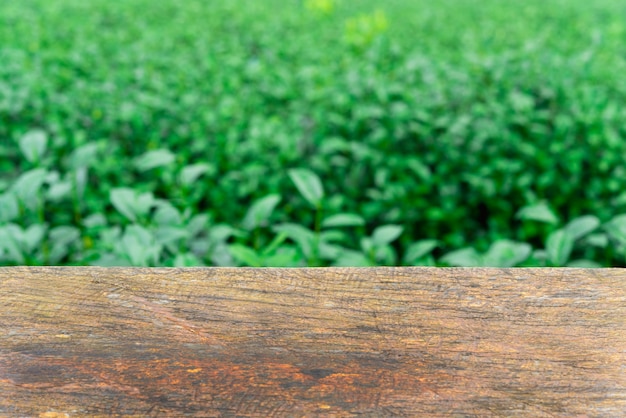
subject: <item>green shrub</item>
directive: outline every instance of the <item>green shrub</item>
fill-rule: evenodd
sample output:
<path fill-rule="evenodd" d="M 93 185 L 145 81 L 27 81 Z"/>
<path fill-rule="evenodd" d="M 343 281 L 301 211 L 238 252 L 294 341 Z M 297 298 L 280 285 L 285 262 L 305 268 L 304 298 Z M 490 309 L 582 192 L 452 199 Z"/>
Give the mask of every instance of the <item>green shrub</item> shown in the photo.
<path fill-rule="evenodd" d="M 468 0 L 408 1 L 277 1 L 125 1 L 33 0 L 0 3 L 0 264 L 265 265 L 603 265 L 623 265 L 626 255 L 621 213 L 625 213 L 626 97 L 624 42 L 626 13 L 618 1 L 571 2 L 530 0 L 518 5 L 490 0 L 477 4 Z"/>

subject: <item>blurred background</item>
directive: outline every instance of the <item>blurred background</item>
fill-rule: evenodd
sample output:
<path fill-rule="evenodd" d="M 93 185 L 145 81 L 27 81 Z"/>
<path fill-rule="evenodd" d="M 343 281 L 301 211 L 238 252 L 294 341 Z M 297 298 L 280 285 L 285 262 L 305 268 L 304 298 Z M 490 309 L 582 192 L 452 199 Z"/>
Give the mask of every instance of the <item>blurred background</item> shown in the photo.
<path fill-rule="evenodd" d="M 22 0 L 0 2 L 0 265 L 273 266 L 358 266 L 383 265 L 492 266 L 626 266 L 626 3 L 618 0 L 481 0 L 252 0 L 123 0 Z"/>

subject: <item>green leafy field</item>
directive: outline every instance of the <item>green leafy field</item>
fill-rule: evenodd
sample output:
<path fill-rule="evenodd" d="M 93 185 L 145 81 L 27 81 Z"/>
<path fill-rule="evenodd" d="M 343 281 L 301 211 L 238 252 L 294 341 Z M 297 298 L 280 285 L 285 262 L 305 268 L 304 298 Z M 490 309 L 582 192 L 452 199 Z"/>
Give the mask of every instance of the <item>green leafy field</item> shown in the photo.
<path fill-rule="evenodd" d="M 452 0 L 258 0 L 112 1 L 97 0 L 24 0 L 0 2 L 0 265 L 25 264 L 179 266 L 212 265 L 288 266 L 367 265 L 549 266 L 626 266 L 626 3 L 616 0 L 528 0 L 524 2 Z"/>

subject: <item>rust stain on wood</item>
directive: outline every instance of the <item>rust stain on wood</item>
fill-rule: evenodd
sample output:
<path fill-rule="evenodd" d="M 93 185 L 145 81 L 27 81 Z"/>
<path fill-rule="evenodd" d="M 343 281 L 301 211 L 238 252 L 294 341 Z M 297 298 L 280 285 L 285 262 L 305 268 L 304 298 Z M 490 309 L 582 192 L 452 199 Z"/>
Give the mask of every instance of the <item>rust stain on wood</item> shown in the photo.
<path fill-rule="evenodd" d="M 233 269 L 17 268 L 0 268 L 0 416 L 213 416 L 217 417 L 328 416 L 527 416 L 531 417 L 626 416 L 626 272 L 619 269 L 447 269 L 425 268 L 322 269 Z"/>

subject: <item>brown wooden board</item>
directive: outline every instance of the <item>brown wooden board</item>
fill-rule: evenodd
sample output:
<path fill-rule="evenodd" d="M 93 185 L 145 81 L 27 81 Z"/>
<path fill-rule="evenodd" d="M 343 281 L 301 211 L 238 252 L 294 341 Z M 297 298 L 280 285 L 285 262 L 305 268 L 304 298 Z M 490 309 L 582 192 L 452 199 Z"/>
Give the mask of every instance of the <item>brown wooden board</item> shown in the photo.
<path fill-rule="evenodd" d="M 500 416 L 556 417 L 626 417 L 626 270 L 616 269 L 500 269 L 424 268 L 258 269 L 32 268 L 0 268 L 0 416 L 102 416 L 297 417 L 301 416 L 358 417 L 477 417 Z"/>

